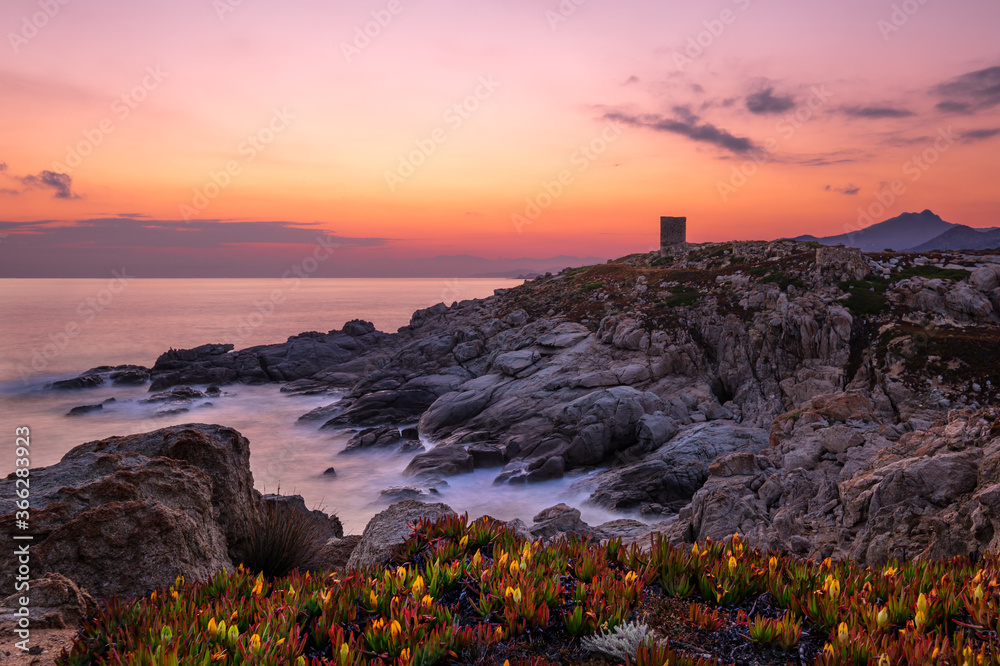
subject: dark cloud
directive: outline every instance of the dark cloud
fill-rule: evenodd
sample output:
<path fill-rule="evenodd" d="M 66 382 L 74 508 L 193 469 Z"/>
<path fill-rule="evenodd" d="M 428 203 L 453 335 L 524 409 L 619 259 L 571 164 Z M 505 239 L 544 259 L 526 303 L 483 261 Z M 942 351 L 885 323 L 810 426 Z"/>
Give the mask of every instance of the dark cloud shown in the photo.
<path fill-rule="evenodd" d="M 960 135 L 963 140 L 970 141 L 977 141 L 989 139 L 1000 134 L 1000 128 L 984 128 L 962 132 Z"/>
<path fill-rule="evenodd" d="M 299 265 L 321 247 L 338 251 L 327 256 L 320 274 L 331 275 L 344 268 L 338 264 L 344 252 L 358 249 L 360 260 L 374 248 L 388 244 L 386 239 L 345 237 L 333 233 L 317 224 L 299 224 L 281 221 L 253 222 L 215 220 L 183 221 L 107 218 L 75 221 L 0 222 L 0 233 L 6 233 L 4 259 L 0 264 L 0 277 L 98 277 L 125 266 L 142 277 L 281 277 L 290 267 Z"/>
<path fill-rule="evenodd" d="M 971 113 L 972 109 L 971 104 L 949 101 L 937 103 L 936 108 L 940 111 L 948 113 Z"/>
<path fill-rule="evenodd" d="M 840 188 L 835 188 L 828 184 L 825 189 L 827 191 L 831 191 L 840 193 L 848 196 L 852 196 L 856 195 L 860 192 L 861 188 L 853 184 L 848 184 L 847 186 Z"/>
<path fill-rule="evenodd" d="M 625 82 L 626 85 L 631 84 L 639 83 L 640 81 L 639 77 L 638 77 L 634 75 L 628 77 L 628 78 Z"/>
<path fill-rule="evenodd" d="M 656 131 L 676 134 L 697 142 L 710 144 L 735 153 L 744 153 L 755 149 L 756 145 L 748 138 L 735 136 L 729 132 L 709 123 L 701 123 L 688 107 L 674 107 L 675 118 L 668 118 L 655 114 L 646 114 L 638 116 L 615 112 L 606 114 L 605 119 L 616 121 L 635 127 L 644 127 Z"/>
<path fill-rule="evenodd" d="M 61 199 L 76 199 L 81 198 L 72 191 L 72 179 L 70 175 L 45 170 L 37 174 L 22 177 L 18 179 L 28 188 L 34 188 L 51 189 L 54 194 L 54 198 Z"/>
<path fill-rule="evenodd" d="M 747 96 L 746 101 L 746 108 L 753 114 L 761 115 L 782 113 L 793 108 L 795 104 L 792 96 L 775 96 L 773 87 L 768 87 L 760 91 Z"/>
<path fill-rule="evenodd" d="M 72 222 L 62 221 L 0 222 L 0 236 L 3 240 L 3 258 L 0 262 L 0 278 L 23 277 L 67 278 L 110 278 L 114 270 L 139 278 L 223 278 L 246 277 L 262 278 L 341 277 L 435 277 L 450 280 L 441 282 L 449 302 L 467 297 L 457 295 L 465 286 L 454 287 L 455 277 L 486 277 L 511 274 L 556 272 L 564 267 L 603 263 L 608 257 L 485 258 L 471 255 L 424 257 L 410 244 L 413 240 L 340 236 L 318 223 L 302 224 L 281 221 L 239 222 L 220 220 L 200 220 L 195 222 L 101 218 Z M 282 280 L 278 289 L 295 289 L 297 282 Z M 267 300 L 273 286 L 260 286 L 262 300 Z"/>
<path fill-rule="evenodd" d="M 19 190 L 7 188 L 0 188 L 0 195 L 18 195 L 21 193 Z"/>
<path fill-rule="evenodd" d="M 256 222 L 237 222 L 220 220 L 174 221 L 125 218 L 99 218 L 79 221 L 67 224 L 57 224 L 49 222 L 0 223 L 1 228 L 30 235 L 36 245 L 76 246 L 97 249 L 143 248 L 209 250 L 242 245 L 272 244 L 277 245 L 299 245 L 312 243 L 321 235 L 328 235 L 324 229 L 312 224 L 299 224 L 282 221 Z M 382 244 L 385 239 L 371 238 L 344 238 L 337 241 L 350 246 L 370 246 Z"/>
<path fill-rule="evenodd" d="M 7 163 L 3 162 L 0 162 L 0 172 L 4 172 L 7 171 L 8 167 Z"/>
<path fill-rule="evenodd" d="M 1000 65 L 964 74 L 944 83 L 938 85 L 933 89 L 936 94 L 944 99 L 936 106 L 939 110 L 947 112 L 959 112 L 970 113 L 994 107 L 1000 103 Z"/>
<path fill-rule="evenodd" d="M 911 110 L 882 106 L 853 106 L 851 107 L 842 107 L 841 111 L 845 114 L 852 117 L 873 119 L 894 118 L 901 118 L 915 115 Z"/>
<path fill-rule="evenodd" d="M 803 166 L 817 167 L 824 166 L 853 163 L 858 160 L 854 158 L 815 157 L 794 161 L 794 163 Z"/>
<path fill-rule="evenodd" d="M 698 121 L 698 117 L 689 105 L 676 105 L 671 109 L 677 117 L 688 123 L 695 123 Z"/>

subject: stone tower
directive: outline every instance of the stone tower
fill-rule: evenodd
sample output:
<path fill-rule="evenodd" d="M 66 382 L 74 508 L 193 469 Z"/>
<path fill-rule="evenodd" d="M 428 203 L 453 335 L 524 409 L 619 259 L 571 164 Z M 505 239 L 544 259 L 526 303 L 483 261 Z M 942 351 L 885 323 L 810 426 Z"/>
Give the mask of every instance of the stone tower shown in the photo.
<path fill-rule="evenodd" d="M 667 217 L 665 216 L 660 218 L 661 226 L 661 250 L 677 245 L 686 243 L 686 217 Z"/>

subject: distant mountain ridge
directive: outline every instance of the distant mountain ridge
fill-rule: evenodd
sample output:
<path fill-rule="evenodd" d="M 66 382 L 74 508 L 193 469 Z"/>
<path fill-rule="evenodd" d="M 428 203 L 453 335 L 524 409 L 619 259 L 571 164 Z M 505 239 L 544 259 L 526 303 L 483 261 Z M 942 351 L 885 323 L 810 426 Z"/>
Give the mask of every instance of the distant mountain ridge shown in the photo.
<path fill-rule="evenodd" d="M 795 240 L 812 241 L 827 245 L 843 245 L 857 248 L 867 252 L 878 252 L 888 249 L 895 251 L 976 250 L 1000 247 L 1000 231 L 995 228 L 980 229 L 947 222 L 928 209 L 918 213 L 904 213 L 898 216 L 856 231 L 829 237 L 817 237 L 810 235 L 798 236 Z"/>
<path fill-rule="evenodd" d="M 911 249 L 916 252 L 921 252 L 951 250 L 980 250 L 1000 248 L 1000 229 L 978 229 L 962 225 L 956 225 L 932 240 Z"/>

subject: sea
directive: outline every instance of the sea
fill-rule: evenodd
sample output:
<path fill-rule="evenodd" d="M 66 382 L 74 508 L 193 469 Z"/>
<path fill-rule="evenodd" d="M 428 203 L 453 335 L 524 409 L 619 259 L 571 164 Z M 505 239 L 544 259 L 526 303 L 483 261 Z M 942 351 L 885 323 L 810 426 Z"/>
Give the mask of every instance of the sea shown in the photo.
<path fill-rule="evenodd" d="M 154 405 L 144 404 L 149 387 L 108 386 L 63 392 L 46 388 L 52 381 L 73 377 L 95 366 L 129 364 L 151 366 L 165 350 L 190 348 L 207 343 L 232 343 L 236 349 L 281 342 L 301 332 L 337 330 L 353 318 L 371 321 L 380 331 L 393 332 L 409 323 L 413 311 L 437 304 L 485 297 L 521 282 L 507 279 L 308 279 L 293 283 L 264 279 L 138 279 L 126 277 L 107 279 L 0 279 L 0 475 L 15 470 L 15 427 L 28 426 L 31 433 L 31 465 L 35 468 L 56 464 L 67 451 L 81 443 L 187 423 L 210 423 L 234 427 L 249 439 L 255 487 L 263 493 L 301 494 L 309 507 L 339 516 L 347 533 L 360 533 L 371 517 L 391 503 L 380 494 L 384 488 L 412 484 L 402 473 L 412 454 L 370 451 L 340 456 L 352 431 L 319 431 L 317 422 L 297 423 L 300 415 L 339 399 L 338 395 L 296 396 L 281 393 L 279 385 L 230 385 L 222 397 L 195 402 L 187 413 L 153 417 Z M 473 518 L 486 514 L 504 520 L 520 517 L 529 524 L 537 511 L 562 501 L 579 508 L 592 526 L 620 516 L 583 504 L 585 497 L 569 488 L 580 476 L 532 486 L 492 486 L 497 470 L 484 470 L 448 479 L 436 499 Z M 115 397 L 102 411 L 68 417 L 71 408 L 103 402 Z M 322 473 L 333 466 L 336 476 Z"/>

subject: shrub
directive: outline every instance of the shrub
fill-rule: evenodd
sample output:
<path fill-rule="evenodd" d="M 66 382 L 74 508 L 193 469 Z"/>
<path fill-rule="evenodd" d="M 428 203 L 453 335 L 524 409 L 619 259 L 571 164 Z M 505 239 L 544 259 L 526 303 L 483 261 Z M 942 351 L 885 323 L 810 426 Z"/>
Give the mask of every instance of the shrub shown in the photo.
<path fill-rule="evenodd" d="M 649 640 L 650 632 L 648 625 L 633 622 L 629 622 L 618 626 L 612 630 L 589 637 L 583 638 L 581 642 L 584 648 L 593 652 L 597 652 L 628 663 L 635 663 L 638 647 Z"/>
<path fill-rule="evenodd" d="M 672 295 L 662 300 L 663 307 L 688 307 L 697 303 L 703 295 L 691 287 L 682 286 L 672 290 Z"/>
<path fill-rule="evenodd" d="M 790 277 L 781 272 L 774 272 L 760 279 L 762 283 L 774 283 L 778 284 L 779 288 L 786 291 L 789 286 L 804 287 L 804 283 L 800 279 Z"/>
<path fill-rule="evenodd" d="M 915 277 L 921 277 L 929 279 L 940 279 L 945 280 L 960 281 L 966 278 L 971 274 L 970 271 L 962 269 L 948 269 L 935 266 L 923 265 L 916 265 L 902 269 L 898 274 L 893 276 L 893 280 L 900 280 Z"/>
<path fill-rule="evenodd" d="M 305 570 L 315 565 L 320 550 L 323 545 L 320 527 L 316 520 L 306 512 L 296 511 L 280 501 L 280 493 L 277 500 L 264 500 L 248 526 L 244 550 L 239 562 L 249 571 L 262 574 L 269 579 L 285 576 L 294 570 Z"/>
<path fill-rule="evenodd" d="M 888 287 L 888 283 L 880 280 L 866 281 L 853 280 L 841 282 L 838 285 L 841 290 L 849 293 L 849 298 L 843 303 L 851 312 L 858 315 L 877 315 L 887 313 L 890 305 L 884 295 Z"/>

